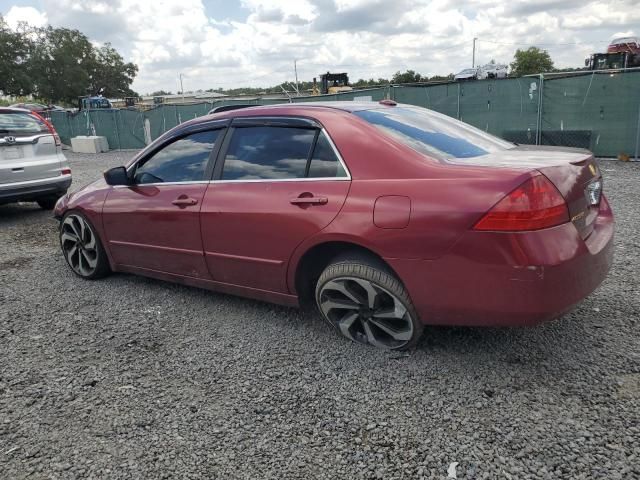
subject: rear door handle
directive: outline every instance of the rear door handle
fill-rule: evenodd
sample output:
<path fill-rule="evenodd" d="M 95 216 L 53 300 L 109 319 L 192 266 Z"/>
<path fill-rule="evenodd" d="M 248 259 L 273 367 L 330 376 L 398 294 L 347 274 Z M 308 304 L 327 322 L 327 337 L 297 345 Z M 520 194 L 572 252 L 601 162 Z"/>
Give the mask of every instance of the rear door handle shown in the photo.
<path fill-rule="evenodd" d="M 303 205 L 307 204 L 314 205 L 322 205 L 328 203 L 328 197 L 297 197 L 290 199 L 290 203 L 296 205 Z"/>
<path fill-rule="evenodd" d="M 181 207 L 183 207 L 195 205 L 198 203 L 198 200 L 187 196 L 186 195 L 182 195 L 176 199 L 172 201 L 172 204 Z"/>

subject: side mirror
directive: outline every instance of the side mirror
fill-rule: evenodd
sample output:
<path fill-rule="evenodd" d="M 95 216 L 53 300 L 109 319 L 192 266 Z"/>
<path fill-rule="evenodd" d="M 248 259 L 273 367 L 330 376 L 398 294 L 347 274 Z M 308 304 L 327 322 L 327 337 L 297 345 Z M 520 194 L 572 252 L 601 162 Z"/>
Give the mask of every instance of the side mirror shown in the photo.
<path fill-rule="evenodd" d="M 104 177 L 107 184 L 112 186 L 119 185 L 127 185 L 131 184 L 131 181 L 124 166 L 112 168 L 104 172 Z"/>

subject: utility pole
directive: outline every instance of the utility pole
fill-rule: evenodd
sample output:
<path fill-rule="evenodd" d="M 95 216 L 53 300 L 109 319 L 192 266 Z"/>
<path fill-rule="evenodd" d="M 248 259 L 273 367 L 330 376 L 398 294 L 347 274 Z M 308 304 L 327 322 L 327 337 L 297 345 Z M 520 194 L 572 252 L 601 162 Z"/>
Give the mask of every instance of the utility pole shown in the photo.
<path fill-rule="evenodd" d="M 180 84 L 180 88 L 182 96 L 182 102 L 184 105 L 185 101 L 184 97 L 183 80 L 183 75 L 181 72 L 179 75 Z"/>
<path fill-rule="evenodd" d="M 474 37 L 473 40 L 473 46 L 472 63 L 472 68 L 475 68 L 475 59 L 476 45 L 477 37 Z"/>
<path fill-rule="evenodd" d="M 297 96 L 299 96 L 299 87 L 298 82 L 297 65 L 297 61 L 298 60 L 294 59 L 294 69 L 295 73 L 296 89 Z"/>

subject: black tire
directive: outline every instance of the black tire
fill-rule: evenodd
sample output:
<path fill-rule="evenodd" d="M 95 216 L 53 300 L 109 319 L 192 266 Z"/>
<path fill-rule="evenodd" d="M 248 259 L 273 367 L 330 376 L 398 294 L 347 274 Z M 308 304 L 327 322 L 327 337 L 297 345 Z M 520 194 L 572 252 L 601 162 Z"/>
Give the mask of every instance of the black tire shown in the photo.
<path fill-rule="evenodd" d="M 76 211 L 70 211 L 65 214 L 60 223 L 59 236 L 62 253 L 68 265 L 75 274 L 84 279 L 93 280 L 102 278 L 110 274 L 111 270 L 108 259 L 100 238 L 90 221 L 82 214 Z M 79 237 L 81 227 L 80 221 L 84 222 L 84 228 L 89 229 L 90 235 L 85 231 L 84 236 L 78 243 L 74 241 L 71 237 Z M 73 254 L 70 252 L 75 242 L 76 248 Z M 91 238 L 95 240 L 91 243 Z"/>
<path fill-rule="evenodd" d="M 50 197 L 46 197 L 38 198 L 36 201 L 37 203 L 42 209 L 47 210 L 52 210 L 55 206 L 57 202 L 60 197 L 56 196 L 48 196 Z"/>
<path fill-rule="evenodd" d="M 393 350 L 405 350 L 414 347 L 420 338 L 424 327 L 417 314 L 406 289 L 389 268 L 378 259 L 358 253 L 335 258 L 325 269 L 317 281 L 315 296 L 317 306 L 321 316 L 347 338 L 360 343 L 367 343 L 382 348 Z M 339 304 L 350 305 L 345 308 L 330 306 Z M 355 300 L 360 300 L 359 309 L 350 304 L 356 304 Z M 397 317 L 390 317 L 391 311 L 397 312 Z M 396 340 L 395 334 L 403 339 Z M 394 337 L 388 333 L 394 331 Z"/>

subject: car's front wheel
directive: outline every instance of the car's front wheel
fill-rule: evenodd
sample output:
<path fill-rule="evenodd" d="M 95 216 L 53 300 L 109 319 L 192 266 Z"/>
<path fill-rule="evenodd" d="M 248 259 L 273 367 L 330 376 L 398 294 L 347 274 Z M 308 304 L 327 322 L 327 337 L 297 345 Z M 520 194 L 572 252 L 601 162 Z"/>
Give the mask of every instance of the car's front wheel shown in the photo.
<path fill-rule="evenodd" d="M 81 277 L 87 279 L 96 279 L 104 277 L 111 271 L 106 254 L 99 238 L 94 228 L 84 216 L 75 212 L 68 212 L 63 218 L 60 225 L 60 243 L 65 260 L 74 272 Z"/>
<path fill-rule="evenodd" d="M 321 314 L 343 335 L 351 340 L 386 349 L 403 350 L 410 348 L 416 344 L 422 334 L 423 326 L 417 315 L 407 292 L 402 284 L 378 262 L 367 258 L 353 258 L 339 259 L 327 266 L 318 280 L 316 288 L 316 301 Z"/>

